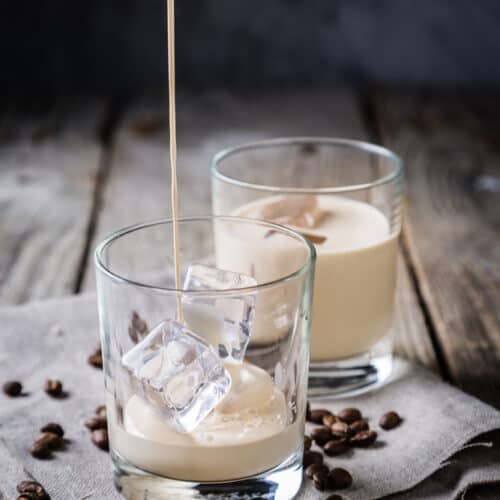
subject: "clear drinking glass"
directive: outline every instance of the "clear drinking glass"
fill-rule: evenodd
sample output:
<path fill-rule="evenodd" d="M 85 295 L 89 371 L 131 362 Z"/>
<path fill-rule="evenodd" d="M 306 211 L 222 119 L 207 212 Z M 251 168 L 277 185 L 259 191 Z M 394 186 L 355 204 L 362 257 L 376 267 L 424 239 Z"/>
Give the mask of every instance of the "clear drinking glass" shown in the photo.
<path fill-rule="evenodd" d="M 278 222 L 296 230 L 314 242 L 317 252 L 314 292 L 309 391 L 311 396 L 343 396 L 362 392 L 380 385 L 390 375 L 392 364 L 392 335 L 398 238 L 400 232 L 403 179 L 402 161 L 394 153 L 376 145 L 350 140 L 322 138 L 285 138 L 248 144 L 219 152 L 212 161 L 212 191 L 213 213 L 243 216 Z M 253 339 L 264 347 L 270 339 L 264 334 Z"/>
<path fill-rule="evenodd" d="M 315 248 L 300 235 L 282 226 L 249 219 L 211 216 L 179 219 L 180 255 L 183 289 L 176 289 L 173 259 L 172 222 L 167 220 L 133 226 L 117 232 L 100 244 L 95 257 L 110 446 L 117 487 L 125 498 L 195 498 L 212 495 L 216 498 L 292 498 L 301 485 L 304 420 L 306 402 L 312 294 Z M 247 341 L 262 328 L 272 339 L 263 351 Z M 267 253 L 270 231 L 281 245 L 281 253 Z M 267 269 L 274 266 L 274 259 L 280 259 L 280 273 L 267 277 Z M 182 306 L 183 322 L 178 322 L 179 302 Z"/>

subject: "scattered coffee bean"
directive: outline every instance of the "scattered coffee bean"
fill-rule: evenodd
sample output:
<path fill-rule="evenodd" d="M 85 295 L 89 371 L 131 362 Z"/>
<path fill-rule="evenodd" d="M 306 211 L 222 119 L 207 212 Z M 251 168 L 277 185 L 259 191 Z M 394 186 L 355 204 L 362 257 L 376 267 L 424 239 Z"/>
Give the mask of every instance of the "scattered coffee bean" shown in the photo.
<path fill-rule="evenodd" d="M 312 479 L 313 475 L 318 472 L 322 471 L 326 473 L 330 472 L 329 471 L 328 467 L 326 465 L 322 464 L 312 464 L 305 469 L 305 475 L 310 479 Z"/>
<path fill-rule="evenodd" d="M 98 405 L 95 410 L 95 413 L 100 416 L 106 416 L 106 406 L 104 405 Z"/>
<path fill-rule="evenodd" d="M 102 416 L 97 415 L 89 418 L 85 421 L 85 425 L 89 430 L 94 431 L 98 429 L 107 429 L 107 418 Z"/>
<path fill-rule="evenodd" d="M 64 442 L 61 436 L 58 435 L 51 432 L 43 432 L 35 441 L 34 445 L 39 445 L 44 446 L 52 450 L 58 450 L 63 446 Z"/>
<path fill-rule="evenodd" d="M 398 413 L 394 412 L 395 411 L 390 411 L 383 415 L 380 419 L 379 424 L 382 429 L 386 430 L 390 430 L 396 427 L 400 424 L 402 420 Z"/>
<path fill-rule="evenodd" d="M 362 418 L 361 412 L 356 408 L 346 408 L 337 414 L 340 419 L 348 424 L 350 424 Z"/>
<path fill-rule="evenodd" d="M 323 462 L 323 456 L 321 453 L 314 451 L 306 451 L 303 456 L 303 467 L 306 468 L 309 466 L 313 464 L 317 464 L 321 465 Z"/>
<path fill-rule="evenodd" d="M 331 415 L 331 412 L 327 410 L 323 409 L 317 409 L 315 410 L 311 410 L 310 412 L 310 416 L 309 421 L 316 424 L 322 424 L 323 418 L 328 415 Z"/>
<path fill-rule="evenodd" d="M 331 427 L 331 432 L 334 437 L 336 437 L 340 438 L 344 437 L 348 434 L 349 430 L 349 426 L 347 423 L 343 422 L 335 422 Z"/>
<path fill-rule="evenodd" d="M 305 435 L 304 438 L 304 450 L 306 451 L 310 450 L 310 449 L 312 445 L 312 440 L 309 436 Z"/>
<path fill-rule="evenodd" d="M 328 472 L 320 471 L 313 475 L 313 483 L 315 488 L 320 491 L 324 491 L 327 487 L 329 480 L 329 476 Z"/>
<path fill-rule="evenodd" d="M 335 468 L 330 471 L 328 478 L 328 489 L 344 489 L 348 487 L 352 484 L 352 477 L 350 473 L 346 470 L 341 468 Z"/>
<path fill-rule="evenodd" d="M 361 419 L 356 421 L 349 425 L 348 432 L 350 435 L 354 435 L 361 431 L 365 430 L 369 430 L 369 426 L 367 421 L 363 419 Z"/>
<path fill-rule="evenodd" d="M 324 446 L 324 444 L 332 439 L 332 433 L 329 427 L 316 427 L 318 428 L 314 428 L 311 432 L 311 437 L 314 442 L 320 447 Z"/>
<path fill-rule="evenodd" d="M 63 386 L 61 381 L 48 379 L 45 384 L 45 388 L 44 388 L 46 393 L 53 397 L 61 397 L 63 394 Z"/>
<path fill-rule="evenodd" d="M 344 500 L 342 499 L 344 498 L 337 494 L 333 494 L 329 496 L 324 500 Z"/>
<path fill-rule="evenodd" d="M 147 334 L 149 329 L 147 323 L 140 316 L 136 311 L 133 311 L 130 325 L 128 329 L 129 336 L 134 343 L 137 343 L 144 338 Z"/>
<path fill-rule="evenodd" d="M 19 396 L 22 392 L 22 385 L 20 382 L 16 381 L 8 381 L 3 384 L 3 391 L 7 396 L 11 397 L 15 397 Z"/>
<path fill-rule="evenodd" d="M 349 448 L 349 444 L 346 438 L 341 439 L 328 441 L 324 446 L 324 453 L 328 456 L 334 456 L 342 454 L 346 452 Z"/>
<path fill-rule="evenodd" d="M 350 442 L 350 446 L 361 447 L 367 447 L 372 445 L 376 441 L 377 437 L 377 433 L 372 430 L 365 430 L 359 432 L 355 435 L 351 437 Z"/>
<path fill-rule="evenodd" d="M 64 435 L 64 431 L 62 427 L 58 424 L 53 422 L 51 422 L 43 426 L 40 430 L 40 432 L 47 432 L 55 434 L 62 438 Z"/>
<path fill-rule="evenodd" d="M 96 368 L 102 369 L 103 365 L 102 351 L 100 346 L 98 346 L 94 352 L 87 358 L 87 362 L 92 366 Z"/>
<path fill-rule="evenodd" d="M 41 442 L 35 441 L 32 446 L 30 451 L 32 456 L 36 458 L 41 459 L 49 458 L 51 455 L 51 450 L 45 443 Z"/>
<path fill-rule="evenodd" d="M 30 498 L 37 500 L 50 500 L 49 496 L 41 484 L 35 481 L 21 481 L 17 486 L 17 491 L 23 495 L 27 495 L 26 498 Z"/>
<path fill-rule="evenodd" d="M 330 427 L 334 424 L 339 421 L 337 417 L 331 414 L 323 417 L 322 422 L 324 426 Z"/>
<path fill-rule="evenodd" d="M 109 450 L 109 446 L 108 433 L 106 429 L 98 429 L 91 432 L 91 439 L 94 444 L 95 445 L 99 448 L 103 450 L 108 451 Z"/>

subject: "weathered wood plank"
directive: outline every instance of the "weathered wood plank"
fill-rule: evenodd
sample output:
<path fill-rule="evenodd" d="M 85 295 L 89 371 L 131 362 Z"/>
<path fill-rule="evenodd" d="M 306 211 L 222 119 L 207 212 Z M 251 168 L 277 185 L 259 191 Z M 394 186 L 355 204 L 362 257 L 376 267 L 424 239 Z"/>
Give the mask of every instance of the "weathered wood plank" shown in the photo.
<path fill-rule="evenodd" d="M 98 133 L 105 111 L 103 103 L 86 101 L 39 104 L 28 108 L 14 104 L 3 111 L 0 120 L 0 171 L 2 179 L 0 186 L 0 239 L 2 246 L 0 257 L 0 304 L 14 303 L 72 293 L 74 289 L 81 262 L 92 203 L 101 150 Z"/>
<path fill-rule="evenodd" d="M 197 96 L 181 96 L 178 105 L 179 156 L 178 163 L 180 211 L 182 215 L 210 213 L 209 160 L 217 150 L 240 143 L 265 138 L 298 135 L 341 136 L 367 140 L 368 134 L 362 119 L 356 96 L 348 91 L 331 92 L 280 93 L 259 95 L 237 95 L 219 92 Z M 103 201 L 94 244 L 117 228 L 140 221 L 164 217 L 170 215 L 169 198 L 168 137 L 166 126 L 167 103 L 165 99 L 158 98 L 136 103 L 127 114 L 117 134 L 112 155 L 112 165 L 108 183 L 103 194 Z M 396 348 L 399 352 L 436 370 L 436 362 L 420 309 L 405 266 L 401 260 L 399 268 L 400 276 L 397 303 Z M 90 261 L 85 278 L 85 290 L 94 288 L 94 272 Z"/>
<path fill-rule="evenodd" d="M 498 129 L 492 129 L 490 121 L 483 118 L 470 104 L 472 98 L 456 95 L 421 92 L 402 92 L 380 91 L 374 96 L 384 142 L 403 156 L 407 167 L 409 202 L 405 235 L 405 240 L 435 332 L 436 341 L 441 347 L 451 379 L 466 390 L 496 405 L 500 405 L 500 257 L 500 233 L 498 229 L 498 215 L 500 211 L 500 197 L 497 183 L 500 178 L 500 151 L 495 140 Z M 497 116 L 500 111 L 500 98 L 490 95 L 488 110 L 494 109 Z M 497 185 L 496 192 L 485 188 Z"/>

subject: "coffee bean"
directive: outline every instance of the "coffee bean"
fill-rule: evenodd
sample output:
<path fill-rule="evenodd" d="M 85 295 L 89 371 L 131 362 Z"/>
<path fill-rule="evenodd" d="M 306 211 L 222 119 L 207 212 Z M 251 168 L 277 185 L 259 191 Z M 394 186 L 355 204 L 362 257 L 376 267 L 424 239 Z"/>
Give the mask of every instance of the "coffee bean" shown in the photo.
<path fill-rule="evenodd" d="M 28 498 L 32 498 L 38 500 L 50 500 L 49 496 L 41 484 L 35 481 L 21 481 L 17 486 L 17 491 L 22 494 L 28 495 Z"/>
<path fill-rule="evenodd" d="M 87 358 L 87 362 L 92 366 L 96 368 L 102 369 L 103 365 L 103 361 L 101 349 L 99 348 Z"/>
<path fill-rule="evenodd" d="M 109 450 L 109 446 L 108 433 L 106 429 L 98 429 L 91 432 L 91 439 L 94 444 L 95 445 L 99 448 L 103 450 L 108 451 Z"/>
<path fill-rule="evenodd" d="M 53 422 L 50 422 L 44 426 L 39 430 L 42 432 L 47 432 L 55 434 L 61 437 L 61 439 L 64 435 L 64 431 L 62 427 L 58 424 Z"/>
<path fill-rule="evenodd" d="M 310 405 L 309 401 L 307 401 L 306 406 L 306 420 L 309 421 L 310 421 L 311 416 L 311 412 Z"/>
<path fill-rule="evenodd" d="M 323 418 L 328 415 L 331 415 L 331 412 L 325 409 L 317 409 L 315 410 L 311 410 L 310 415 L 309 421 L 316 424 L 322 424 Z"/>
<path fill-rule="evenodd" d="M 339 412 L 337 416 L 340 418 L 340 419 L 348 424 L 350 424 L 362 418 L 361 412 L 356 408 L 346 408 Z"/>
<path fill-rule="evenodd" d="M 335 422 L 331 427 L 331 432 L 334 437 L 340 438 L 344 437 L 348 434 L 349 430 L 349 425 L 343 422 Z"/>
<path fill-rule="evenodd" d="M 329 496 L 324 500 L 344 500 L 342 499 L 344 498 L 337 494 L 333 494 Z"/>
<path fill-rule="evenodd" d="M 51 450 L 45 443 L 41 442 L 35 441 L 32 446 L 30 451 L 32 456 L 36 458 L 43 459 L 47 458 L 51 456 Z"/>
<path fill-rule="evenodd" d="M 346 470 L 341 468 L 335 468 L 330 471 L 328 478 L 328 485 L 329 489 L 344 489 L 348 487 L 352 484 L 352 477 L 350 473 Z"/>
<path fill-rule="evenodd" d="M 61 381 L 48 379 L 45 383 L 45 387 L 44 388 L 46 393 L 53 397 L 61 397 L 63 394 L 63 386 Z"/>
<path fill-rule="evenodd" d="M 330 472 L 329 471 L 328 467 L 326 465 L 322 464 L 312 464 L 305 469 L 305 475 L 310 479 L 312 479 L 313 475 L 318 472 L 322 471 L 326 473 Z"/>
<path fill-rule="evenodd" d="M 394 412 L 395 411 L 390 411 L 383 415 L 380 419 L 379 423 L 380 427 L 384 429 L 385 430 L 390 430 L 396 427 L 400 424 L 402 420 L 398 413 Z"/>
<path fill-rule="evenodd" d="M 322 422 L 324 426 L 330 427 L 334 424 L 339 421 L 337 417 L 331 414 L 323 417 Z"/>
<path fill-rule="evenodd" d="M 349 425 L 348 432 L 350 435 L 354 435 L 361 431 L 365 430 L 369 430 L 369 426 L 367 421 L 363 419 L 361 419 L 356 421 Z"/>
<path fill-rule="evenodd" d="M 355 435 L 351 437 L 350 442 L 350 446 L 361 447 L 367 447 L 372 445 L 376 441 L 377 437 L 377 433 L 372 430 L 365 430 L 359 432 Z"/>
<path fill-rule="evenodd" d="M 330 456 L 334 456 L 342 454 L 346 452 L 349 448 L 348 440 L 345 438 L 340 439 L 328 441 L 324 446 L 323 450 L 326 455 Z"/>
<path fill-rule="evenodd" d="M 8 381 L 3 384 L 3 391 L 7 396 L 11 397 L 15 397 L 19 396 L 22 392 L 22 385 L 20 382 L 16 381 Z"/>
<path fill-rule="evenodd" d="M 303 455 L 303 467 L 306 468 L 309 466 L 313 464 L 317 464 L 321 465 L 323 462 L 323 456 L 321 453 L 314 451 L 306 451 Z"/>
<path fill-rule="evenodd" d="M 106 406 L 104 405 L 98 405 L 95 410 L 95 413 L 100 416 L 106 417 Z"/>
<path fill-rule="evenodd" d="M 140 316 L 136 311 L 133 311 L 130 325 L 128 329 L 129 336 L 134 343 L 137 343 L 144 338 L 147 334 L 149 329 L 147 323 Z"/>
<path fill-rule="evenodd" d="M 64 442 L 61 436 L 57 434 L 50 432 L 44 432 L 36 439 L 34 444 L 41 445 L 45 446 L 51 450 L 55 450 L 59 449 L 63 446 Z"/>
<path fill-rule="evenodd" d="M 107 418 L 102 416 L 97 415 L 89 418 L 85 421 L 85 425 L 89 430 L 93 431 L 99 429 L 107 429 Z"/>
<path fill-rule="evenodd" d="M 332 439 L 332 433 L 330 428 L 328 427 L 316 427 L 318 428 L 314 428 L 311 432 L 311 437 L 314 442 L 319 446 L 324 446 L 324 444 Z"/>
<path fill-rule="evenodd" d="M 316 489 L 320 491 L 324 491 L 327 487 L 328 482 L 329 480 L 329 476 L 328 472 L 320 471 L 313 475 L 313 484 Z"/>
<path fill-rule="evenodd" d="M 312 440 L 309 436 L 305 435 L 304 438 L 304 450 L 306 451 L 310 450 L 310 449 L 312 445 Z"/>

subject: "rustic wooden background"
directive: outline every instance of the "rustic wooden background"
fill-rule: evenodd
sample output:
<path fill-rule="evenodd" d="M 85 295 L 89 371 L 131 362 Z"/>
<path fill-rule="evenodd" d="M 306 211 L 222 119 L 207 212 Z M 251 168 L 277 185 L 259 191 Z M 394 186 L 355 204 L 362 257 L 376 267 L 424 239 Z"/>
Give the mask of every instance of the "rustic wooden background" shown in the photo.
<path fill-rule="evenodd" d="M 441 374 L 448 381 L 500 408 L 500 128 L 500 98 L 499 94 L 418 89 L 379 88 L 362 94 L 346 89 L 250 93 L 223 91 L 180 94 L 178 101 L 180 210 L 183 215 L 210 213 L 209 161 L 212 154 L 224 147 L 251 140 L 281 136 L 304 135 L 339 136 L 377 141 L 401 154 L 406 164 L 407 206 L 399 268 L 397 351 Z M 97 241 L 120 226 L 169 215 L 169 190 L 167 104 L 165 96 L 159 94 L 122 101 L 13 98 L 0 103 L 0 305 L 15 304 L 94 289 L 92 253 Z M 482 486 L 466 498 L 498 498 L 500 491 Z"/>

